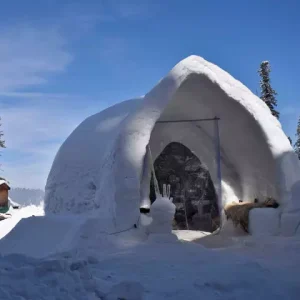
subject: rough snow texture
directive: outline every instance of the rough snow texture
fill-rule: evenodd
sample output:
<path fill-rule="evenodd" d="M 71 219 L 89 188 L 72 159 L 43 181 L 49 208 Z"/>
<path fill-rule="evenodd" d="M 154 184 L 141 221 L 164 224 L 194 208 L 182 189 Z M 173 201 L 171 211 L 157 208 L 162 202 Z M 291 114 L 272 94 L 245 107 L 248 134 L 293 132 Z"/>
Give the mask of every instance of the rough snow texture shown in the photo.
<path fill-rule="evenodd" d="M 175 232 L 179 239 L 175 235 L 151 234 L 148 238 L 140 227 L 119 234 L 109 235 L 101 233 L 98 217 L 72 215 L 68 216 L 52 215 L 29 217 L 33 214 L 42 214 L 41 210 L 32 206 L 18 212 L 24 217 L 10 233 L 0 240 L 0 270 L 1 274 L 0 287 L 0 299 L 11 300 L 23 299 L 38 300 L 83 300 L 109 300 L 126 299 L 163 300 L 167 299 L 178 300 L 184 299 L 188 300 L 203 299 L 217 300 L 222 299 L 264 300 L 268 299 L 277 300 L 287 299 L 298 300 L 300 291 L 300 236 L 288 237 L 231 237 L 184 231 Z M 8 226 L 3 220 L 0 224 L 0 232 Z"/>
<path fill-rule="evenodd" d="M 43 259 L 36 259 L 23 255 L 11 254 L 0 258 L 1 279 L 0 283 L 1 299 L 10 300 L 24 299 L 37 300 L 83 300 L 109 300 L 135 300 L 164 300 L 168 299 L 177 300 L 188 300 L 203 299 L 216 300 L 223 299 L 264 300 L 268 299 L 277 300 L 298 300 L 300 292 L 300 238 L 256 239 L 248 236 L 245 240 L 230 240 L 230 248 L 224 247 L 224 241 L 210 241 L 218 245 L 219 249 L 206 249 L 201 245 L 189 242 L 182 242 L 174 240 L 155 242 L 148 240 L 133 247 L 123 244 L 121 238 L 115 238 L 115 246 L 110 245 L 108 254 L 98 250 L 106 246 L 108 242 L 103 239 L 91 246 L 91 240 L 97 242 L 91 234 L 90 239 L 86 239 L 82 246 L 84 251 L 76 249 Z M 51 235 L 51 227 L 47 233 Z M 203 238 L 197 242 L 201 242 L 207 238 Z"/>
<path fill-rule="evenodd" d="M 139 300 L 143 300 L 144 289 L 142 285 L 138 282 L 130 282 L 124 281 L 112 287 L 110 292 L 106 295 L 105 296 L 105 300 L 118 300 L 122 299 Z"/>
<path fill-rule="evenodd" d="M 146 145 L 150 142 L 154 160 L 169 142 L 179 142 L 190 148 L 209 169 L 215 186 L 218 186 L 214 148 L 214 131 L 212 122 L 157 124 L 158 120 L 194 119 L 220 117 L 220 126 L 222 170 L 223 206 L 226 202 L 240 199 L 249 200 L 271 196 L 280 202 L 287 213 L 300 209 L 300 197 L 299 192 L 300 172 L 299 162 L 293 152 L 290 144 L 277 119 L 272 116 L 267 106 L 240 82 L 215 65 L 206 61 L 202 57 L 191 56 L 181 62 L 147 94 L 141 99 L 121 103 L 91 117 L 78 126 L 61 147 L 57 154 L 48 178 L 46 189 L 46 212 L 63 213 L 67 212 L 80 213 L 91 210 L 98 210 L 99 219 L 105 220 L 101 229 L 109 231 L 126 230 L 138 222 L 141 197 L 141 186 L 147 187 L 149 180 L 147 172 L 143 169 Z"/>

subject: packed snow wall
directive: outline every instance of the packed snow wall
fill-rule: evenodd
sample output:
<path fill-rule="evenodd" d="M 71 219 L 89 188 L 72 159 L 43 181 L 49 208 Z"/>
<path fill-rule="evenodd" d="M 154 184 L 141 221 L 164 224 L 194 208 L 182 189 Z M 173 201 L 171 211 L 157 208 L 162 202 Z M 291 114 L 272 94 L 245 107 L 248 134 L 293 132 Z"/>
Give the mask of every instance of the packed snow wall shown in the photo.
<path fill-rule="evenodd" d="M 292 210 L 300 207 L 296 197 L 290 193 L 292 189 L 300 180 L 299 164 L 286 137 L 281 128 L 280 124 L 270 113 L 268 107 L 247 88 L 220 68 L 196 56 L 191 56 L 178 64 L 157 86 L 141 99 L 122 103 L 93 116 L 84 121 L 70 136 L 61 147 L 56 157 L 49 175 L 46 187 L 46 212 L 61 213 L 65 212 L 78 213 L 93 211 L 103 220 L 107 231 L 117 231 L 132 227 L 138 221 L 140 204 L 145 192 L 144 187 L 149 179 L 144 164 L 146 147 L 149 143 L 155 158 L 171 142 L 179 142 L 191 149 L 210 170 L 215 168 L 215 153 L 212 147 L 213 132 L 211 124 L 194 122 L 188 123 L 156 123 L 160 120 L 194 119 L 219 117 L 220 121 L 223 203 L 239 199 L 250 200 L 256 197 L 273 196 L 287 209 Z M 212 179 L 217 185 L 217 180 L 213 171 Z"/>

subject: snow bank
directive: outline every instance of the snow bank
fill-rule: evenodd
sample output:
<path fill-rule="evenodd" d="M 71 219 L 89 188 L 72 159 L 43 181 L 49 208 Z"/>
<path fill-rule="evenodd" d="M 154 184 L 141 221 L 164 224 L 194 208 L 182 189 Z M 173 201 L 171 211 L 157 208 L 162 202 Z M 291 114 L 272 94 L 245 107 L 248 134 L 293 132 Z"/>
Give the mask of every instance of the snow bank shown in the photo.
<path fill-rule="evenodd" d="M 40 208 L 35 211 L 42 216 L 30 217 L 35 208 L 21 212 L 24 217 L 11 232 L 0 241 L 0 264 L 1 276 L 0 285 L 1 299 L 9 300 L 24 299 L 38 300 L 67 299 L 79 300 L 83 299 L 96 300 L 101 299 L 108 300 L 127 299 L 136 300 L 145 299 L 149 300 L 182 299 L 192 300 L 197 299 L 241 299 L 248 300 L 283 299 L 298 300 L 300 291 L 300 237 L 287 238 L 281 237 L 255 237 L 235 238 L 230 241 L 231 248 L 226 247 L 227 240 L 220 235 L 197 235 L 193 232 L 177 232 L 183 242 L 164 234 L 153 234 L 148 239 L 138 228 L 121 233 L 110 235 L 101 232 L 101 221 L 93 215 L 42 215 Z M 174 212 L 169 201 L 157 205 L 160 210 Z M 209 246 L 217 249 L 207 249 L 203 245 Z M 202 244 L 191 243 L 186 241 L 194 241 Z M 0 221 L 0 232 L 3 228 Z"/>
<path fill-rule="evenodd" d="M 180 300 L 208 299 L 212 300 L 223 299 L 266 300 L 264 299 L 280 300 L 284 299 L 298 300 L 300 291 L 300 265 L 300 239 L 273 239 L 253 240 L 237 248 L 212 250 L 197 244 L 184 242 L 162 243 L 147 243 L 131 248 L 111 248 L 109 254 L 102 256 L 98 248 L 88 248 L 81 254 L 76 251 L 71 251 L 42 260 L 29 258 L 23 255 L 10 255 L 0 258 L 1 279 L 0 283 L 1 299 L 10 300 L 20 299 L 45 300 L 55 299 L 59 300 L 72 299 L 76 300 L 87 299 L 91 300 L 102 299 L 132 299 L 163 300 L 167 299 Z"/>
<path fill-rule="evenodd" d="M 73 241 L 76 239 L 80 232 L 81 227 L 85 220 L 86 219 L 72 216 L 32 216 L 27 218 L 23 218 L 16 224 L 12 224 L 14 225 L 10 232 L 5 237 L 0 240 L 0 253 L 1 255 L 13 253 L 22 254 L 32 257 L 41 258 L 70 249 L 73 245 Z M 7 225 L 5 224 L 0 224 L 0 229 Z M 14 217 L 10 220 L 13 221 Z"/>
<path fill-rule="evenodd" d="M 43 202 L 41 202 L 38 206 L 34 205 L 30 205 L 22 208 L 21 209 L 17 209 L 13 211 L 13 217 L 2 221 L 0 223 L 0 240 L 8 234 L 22 219 L 25 219 L 34 216 L 42 216 L 44 215 Z M 0 251 L 1 253 L 1 248 Z"/>
<path fill-rule="evenodd" d="M 154 159 L 169 142 L 180 142 L 192 150 L 209 169 L 215 185 L 218 186 L 214 148 L 214 130 L 212 122 L 200 123 L 156 123 L 160 120 L 194 119 L 220 117 L 223 203 L 240 199 L 249 200 L 270 196 L 279 201 L 284 209 L 292 211 L 300 207 L 298 195 L 290 197 L 292 188 L 300 181 L 299 162 L 294 154 L 290 144 L 277 119 L 272 116 L 267 106 L 240 82 L 218 67 L 198 56 L 191 56 L 181 62 L 147 94 L 142 99 L 124 102 L 114 106 L 85 120 L 68 138 L 57 153 L 47 181 L 46 190 L 46 213 L 79 213 L 96 210 L 100 219 L 104 220 L 101 229 L 110 232 L 131 229 L 139 220 L 139 206 L 144 194 L 141 188 L 147 187 L 148 176 L 144 169 L 144 161 L 146 146 L 150 143 Z"/>
<path fill-rule="evenodd" d="M 89 249 L 94 249 L 97 254 L 100 249 L 102 255 L 111 254 L 112 248 L 122 248 L 133 247 L 148 238 L 143 228 L 141 230 L 135 229 L 116 234 L 110 235 L 100 229 L 103 227 L 102 220 L 92 213 L 77 215 L 63 215 L 49 214 L 45 216 L 42 206 L 37 207 L 32 205 L 16 211 L 12 218 L 0 222 L 0 255 L 18 254 L 34 258 L 45 258 L 59 253 L 76 251 L 77 253 L 81 252 L 85 253 Z"/>

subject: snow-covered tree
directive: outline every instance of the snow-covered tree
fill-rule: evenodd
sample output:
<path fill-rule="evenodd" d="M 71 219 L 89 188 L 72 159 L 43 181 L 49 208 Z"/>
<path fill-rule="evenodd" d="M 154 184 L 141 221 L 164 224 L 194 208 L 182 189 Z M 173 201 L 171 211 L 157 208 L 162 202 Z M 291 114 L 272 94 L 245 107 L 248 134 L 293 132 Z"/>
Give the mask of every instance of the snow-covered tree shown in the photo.
<path fill-rule="evenodd" d="M 265 102 L 270 109 L 272 115 L 279 119 L 279 112 L 275 109 L 277 105 L 277 101 L 275 97 L 277 94 L 275 90 L 271 87 L 270 78 L 270 71 L 271 73 L 270 63 L 267 61 L 263 61 L 260 65 L 259 73 L 261 78 L 260 82 L 261 94 L 260 98 Z"/>
<path fill-rule="evenodd" d="M 296 134 L 296 141 L 294 146 L 295 152 L 298 156 L 298 157 L 300 161 L 300 117 L 299 117 L 297 129 Z"/>

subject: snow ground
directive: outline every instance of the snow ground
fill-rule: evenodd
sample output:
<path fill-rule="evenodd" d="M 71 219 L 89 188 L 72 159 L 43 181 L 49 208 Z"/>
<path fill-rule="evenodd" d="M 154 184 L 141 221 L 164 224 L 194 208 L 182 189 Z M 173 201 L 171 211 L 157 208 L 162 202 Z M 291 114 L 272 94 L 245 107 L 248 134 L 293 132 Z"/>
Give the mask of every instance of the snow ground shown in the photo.
<path fill-rule="evenodd" d="M 225 237 L 185 231 L 173 232 L 177 235 L 158 234 L 147 237 L 143 230 L 136 229 L 116 235 L 102 234 L 97 221 L 92 218 L 78 221 L 69 217 L 68 224 L 75 223 L 64 230 L 63 223 L 59 229 L 53 225 L 53 217 L 29 217 L 33 214 L 43 216 L 41 207 L 27 207 L 18 212 L 18 217 L 25 216 L 6 236 L 3 233 L 5 221 L 0 222 L 0 234 L 5 237 L 0 241 L 0 271 L 1 275 L 0 286 L 0 299 L 8 300 L 41 299 L 86 299 L 90 300 L 99 299 L 153 300 L 168 299 L 241 299 L 245 300 L 252 299 L 299 299 L 300 291 L 300 237 Z M 45 238 L 41 244 L 41 233 L 52 242 L 64 236 L 64 231 L 69 236 L 59 249 L 55 253 L 50 251 L 46 256 L 45 248 L 50 247 Z M 3 249 L 9 245 L 14 249 L 3 254 Z M 34 227 L 25 224 L 33 220 L 36 222 Z M 13 247 L 12 238 L 19 238 L 15 242 L 18 247 Z M 31 241 L 31 248 L 26 245 L 26 241 Z M 17 254 L 23 248 L 25 254 Z"/>

